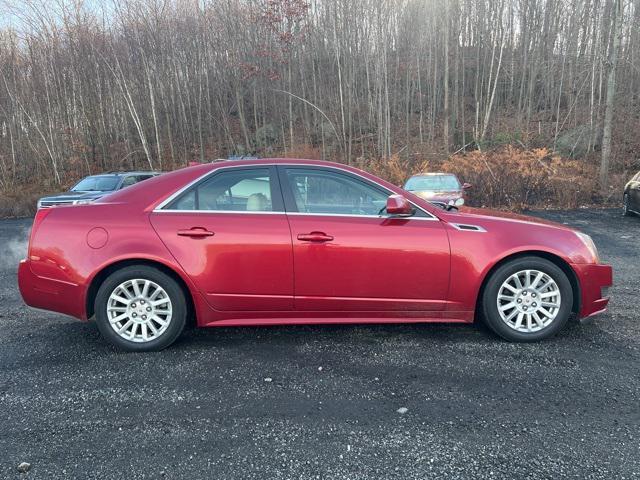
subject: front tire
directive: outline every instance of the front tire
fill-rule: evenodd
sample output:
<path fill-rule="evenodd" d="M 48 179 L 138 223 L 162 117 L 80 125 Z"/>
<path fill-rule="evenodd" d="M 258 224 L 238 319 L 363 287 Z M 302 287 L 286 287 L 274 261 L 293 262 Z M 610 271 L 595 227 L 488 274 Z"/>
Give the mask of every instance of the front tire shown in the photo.
<path fill-rule="evenodd" d="M 567 275 L 557 265 L 543 258 L 530 256 L 512 260 L 499 267 L 488 280 L 482 296 L 482 311 L 485 322 L 496 334 L 509 341 L 516 342 L 533 342 L 548 338 L 558 333 L 567 322 L 571 314 L 573 302 L 573 290 Z"/>
<path fill-rule="evenodd" d="M 184 329 L 187 315 L 187 306 L 184 292 L 175 280 L 163 272 L 150 266 L 138 265 L 123 268 L 111 274 L 102 284 L 97 293 L 94 306 L 97 326 L 103 337 L 116 347 L 129 351 L 159 351 L 171 345 L 180 335 Z"/>

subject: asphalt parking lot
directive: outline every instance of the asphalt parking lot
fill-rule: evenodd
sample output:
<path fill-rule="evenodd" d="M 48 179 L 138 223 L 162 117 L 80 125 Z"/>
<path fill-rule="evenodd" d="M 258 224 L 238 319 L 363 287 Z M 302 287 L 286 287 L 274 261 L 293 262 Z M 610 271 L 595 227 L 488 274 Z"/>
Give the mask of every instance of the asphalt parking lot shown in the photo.
<path fill-rule="evenodd" d="M 588 325 L 573 325 L 552 340 L 537 344 L 508 344 L 478 327 L 437 325 L 354 326 L 314 326 L 191 330 L 176 345 L 161 353 L 133 354 L 117 352 L 102 341 L 95 326 L 55 314 L 33 310 L 23 306 L 16 285 L 16 261 L 21 257 L 30 220 L 0 220 L 0 478 L 67 478 L 364 479 L 487 478 L 640 478 L 640 218 L 622 218 L 617 210 L 581 210 L 535 214 L 574 226 L 592 235 L 604 260 L 615 267 L 610 311 Z M 21 461 L 32 464 L 28 473 L 17 472 Z"/>

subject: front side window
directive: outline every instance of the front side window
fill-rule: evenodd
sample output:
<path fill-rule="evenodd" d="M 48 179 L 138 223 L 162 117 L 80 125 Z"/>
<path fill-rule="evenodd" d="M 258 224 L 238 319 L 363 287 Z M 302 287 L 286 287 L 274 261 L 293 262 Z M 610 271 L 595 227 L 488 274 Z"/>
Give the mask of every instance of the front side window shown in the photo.
<path fill-rule="evenodd" d="M 313 169 L 287 168 L 286 174 L 298 212 L 324 214 L 349 215 L 379 215 L 384 212 L 388 195 L 384 190 L 354 178 L 349 175 Z"/>
<path fill-rule="evenodd" d="M 268 168 L 258 168 L 256 169 L 233 169 L 217 173 L 190 189 L 168 205 L 165 209 L 172 210 L 196 210 L 252 212 L 267 211 L 273 211 L 270 173 Z"/>

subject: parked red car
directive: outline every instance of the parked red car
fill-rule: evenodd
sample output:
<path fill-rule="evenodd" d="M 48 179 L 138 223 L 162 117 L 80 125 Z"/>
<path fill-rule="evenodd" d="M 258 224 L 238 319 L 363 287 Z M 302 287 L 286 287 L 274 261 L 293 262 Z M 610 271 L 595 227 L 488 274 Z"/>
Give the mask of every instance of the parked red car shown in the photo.
<path fill-rule="evenodd" d="M 466 191 L 473 186 L 468 183 L 461 183 L 455 174 L 438 172 L 429 172 L 415 175 L 409 178 L 405 184 L 404 189 L 428 201 L 442 203 L 446 205 L 451 204 L 458 207 L 465 204 Z"/>
<path fill-rule="evenodd" d="M 499 335 L 511 341 L 536 341 L 553 335 L 563 327 L 572 313 L 584 318 L 604 310 L 608 302 L 606 290 L 612 283 L 612 267 L 601 264 L 591 238 L 568 227 L 527 217 L 467 208 L 447 211 L 370 174 L 343 165 L 309 160 L 269 159 L 204 164 L 171 172 L 109 195 L 92 204 L 49 208 L 36 213 L 27 257 L 19 266 L 19 288 L 27 305 L 67 314 L 85 320 L 94 317 L 104 338 L 127 350 L 159 350 L 175 341 L 191 318 L 199 326 L 225 326 L 342 323 L 452 322 L 469 323 L 480 317 Z"/>

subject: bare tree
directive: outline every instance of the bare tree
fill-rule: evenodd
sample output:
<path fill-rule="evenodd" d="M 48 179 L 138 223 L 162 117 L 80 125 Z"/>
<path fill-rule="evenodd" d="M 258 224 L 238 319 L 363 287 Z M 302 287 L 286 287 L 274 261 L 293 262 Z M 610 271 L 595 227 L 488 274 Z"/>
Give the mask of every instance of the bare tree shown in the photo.
<path fill-rule="evenodd" d="M 614 127 L 614 118 L 625 118 L 628 128 L 640 128 L 635 115 L 640 84 L 640 3 L 636 0 L 295 0 L 113 0 L 107 3 L 70 0 L 0 0 L 0 15 L 12 19 L 0 27 L 0 189 L 16 189 L 37 175 L 58 184 L 88 172 L 125 167 L 171 168 L 235 153 L 265 155 L 306 154 L 347 162 L 370 157 L 383 160 L 399 153 L 408 161 L 502 142 L 559 147 L 566 132 L 581 131 L 587 143 L 585 162 L 600 162 L 602 187 L 608 185 L 607 173 L 637 166 L 617 152 L 634 151 L 638 140 Z M 601 143 L 602 158 L 595 152 Z"/>
<path fill-rule="evenodd" d="M 624 3 L 623 0 L 613 0 L 612 27 L 612 44 L 608 63 L 609 70 L 607 80 L 605 110 L 603 137 L 602 146 L 602 154 L 600 168 L 600 185 L 604 191 L 608 185 L 608 179 L 610 164 L 612 136 L 612 127 L 614 110 L 616 83 L 616 73 L 618 61 L 618 52 L 620 47 L 623 28 Z"/>

